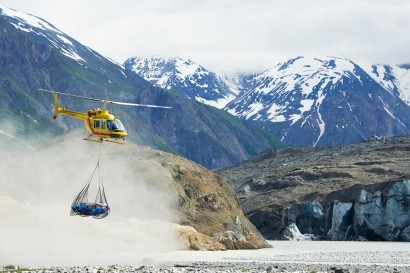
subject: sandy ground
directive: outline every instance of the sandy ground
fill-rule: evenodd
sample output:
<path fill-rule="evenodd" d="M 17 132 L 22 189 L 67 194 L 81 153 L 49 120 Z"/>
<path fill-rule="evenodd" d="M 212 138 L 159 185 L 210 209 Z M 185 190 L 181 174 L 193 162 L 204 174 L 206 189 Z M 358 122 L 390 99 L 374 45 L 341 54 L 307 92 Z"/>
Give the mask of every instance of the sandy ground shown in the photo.
<path fill-rule="evenodd" d="M 78 267 L 67 266 L 63 267 L 50 267 L 38 266 L 30 268 L 29 272 L 78 272 L 98 273 L 109 272 L 119 273 L 124 272 L 229 272 L 323 272 L 334 272 L 338 273 L 351 272 L 410 272 L 410 243 L 394 242 L 343 242 L 321 241 L 270 241 L 272 248 L 268 249 L 254 250 L 220 251 L 175 251 L 171 252 L 138 254 L 128 253 L 112 253 L 111 261 L 115 261 L 120 265 L 113 267 L 108 259 L 106 265 L 94 265 Z M 0 272 L 16 272 L 3 269 Z M 25 268 L 29 268 L 30 262 L 27 262 Z"/>
<path fill-rule="evenodd" d="M 402 242 L 366 242 L 344 241 L 268 241 L 272 245 L 272 249 L 249 250 L 245 250 L 214 252 L 200 251 L 196 252 L 184 251 L 171 252 L 151 257 L 157 261 L 174 261 L 197 262 L 217 261 L 234 262 L 278 262 L 285 261 L 289 263 L 295 263 L 348 264 L 361 264 L 365 265 L 369 264 L 410 266 L 410 243 Z"/>
<path fill-rule="evenodd" d="M 214 268 L 237 268 L 233 272 L 247 271 L 256 272 L 301 272 L 410 272 L 410 243 L 400 242 L 383 242 L 309 241 L 270 241 L 272 249 L 227 251 L 221 252 L 189 252 L 183 251 L 167 253 L 159 256 L 153 256 L 144 261 L 163 264 L 179 262 L 182 265 L 188 265 L 194 263 L 199 266 L 211 263 Z"/>

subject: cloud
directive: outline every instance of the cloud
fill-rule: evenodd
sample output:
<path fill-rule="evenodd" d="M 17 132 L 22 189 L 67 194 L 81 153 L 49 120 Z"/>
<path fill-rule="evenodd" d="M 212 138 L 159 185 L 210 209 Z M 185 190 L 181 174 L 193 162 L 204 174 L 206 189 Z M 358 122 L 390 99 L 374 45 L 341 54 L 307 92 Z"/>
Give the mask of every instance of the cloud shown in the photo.
<path fill-rule="evenodd" d="M 408 32 L 410 25 L 410 2 L 403 0 L 390 1 L 370 0 L 327 1 L 323 0 L 309 1 L 298 0 L 288 1 L 273 1 L 269 0 L 247 1 L 243 0 L 175 1 L 156 0 L 150 1 L 140 1 L 102 2 L 97 0 L 81 1 L 59 1 L 43 0 L 32 3 L 22 0 L 5 0 L 3 4 L 14 8 L 33 13 L 49 21 L 84 44 L 121 63 L 130 56 L 158 55 L 167 57 L 176 56 L 188 57 L 210 69 L 222 71 L 264 70 L 287 58 L 297 55 L 336 55 L 370 63 L 396 64 L 410 61 L 408 50 L 410 39 Z"/>

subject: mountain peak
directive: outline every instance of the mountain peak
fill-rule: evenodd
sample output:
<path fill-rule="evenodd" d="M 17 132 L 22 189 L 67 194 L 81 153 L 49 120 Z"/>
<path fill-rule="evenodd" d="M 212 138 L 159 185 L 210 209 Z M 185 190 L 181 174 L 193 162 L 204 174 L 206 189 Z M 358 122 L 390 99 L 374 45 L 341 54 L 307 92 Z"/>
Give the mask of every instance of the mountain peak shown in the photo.
<path fill-rule="evenodd" d="M 70 37 L 59 30 L 51 24 L 44 20 L 40 18 L 30 14 L 18 11 L 0 5 L 0 16 L 4 17 L 8 23 L 18 30 L 25 32 L 31 35 L 35 36 L 40 39 L 46 39 L 46 43 L 50 42 L 52 47 L 57 49 L 64 55 L 76 61 L 80 62 L 85 63 L 84 59 L 77 50 L 76 41 Z"/>
<path fill-rule="evenodd" d="M 309 75 L 317 72 L 328 73 L 332 73 L 335 71 L 339 73 L 345 71 L 353 71 L 356 65 L 355 63 L 348 59 L 340 57 L 332 57 L 328 56 L 324 57 L 307 57 L 297 56 L 299 57 L 292 58 L 280 63 L 261 74 L 268 72 L 268 74 L 273 76 L 277 76 L 281 74 L 292 74 Z"/>
<path fill-rule="evenodd" d="M 179 81 L 182 81 L 194 74 L 205 70 L 204 68 L 189 59 L 181 58 L 164 58 L 157 56 L 152 56 L 150 57 L 135 57 L 127 59 L 124 63 L 125 67 L 133 71 L 142 76 L 148 81 L 157 85 L 160 87 L 168 89 L 168 85 L 166 80 L 169 76 L 173 75 L 179 79 Z"/>
<path fill-rule="evenodd" d="M 19 11 L 0 5 L 0 14 L 9 18 L 16 21 L 10 23 L 16 28 L 26 32 L 30 32 L 34 29 L 39 29 L 61 33 L 61 32 L 52 25 L 46 21 L 40 18 L 30 14 Z"/>
<path fill-rule="evenodd" d="M 126 68 L 133 71 L 146 80 L 159 87 L 171 90 L 181 95 L 218 108 L 222 108 L 235 97 L 238 92 L 224 79 L 200 65 L 189 59 L 176 57 L 174 58 L 163 58 L 156 56 L 151 57 L 138 57 L 130 58 L 123 64 Z"/>

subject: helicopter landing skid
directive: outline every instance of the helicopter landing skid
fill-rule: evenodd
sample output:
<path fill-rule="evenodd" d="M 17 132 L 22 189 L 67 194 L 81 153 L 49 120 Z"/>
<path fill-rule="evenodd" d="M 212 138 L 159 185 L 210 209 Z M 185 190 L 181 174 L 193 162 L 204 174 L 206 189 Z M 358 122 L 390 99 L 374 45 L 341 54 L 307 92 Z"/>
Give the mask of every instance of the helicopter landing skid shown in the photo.
<path fill-rule="evenodd" d="M 88 137 L 83 139 L 84 140 L 95 142 L 100 143 L 102 143 L 103 139 L 102 138 L 94 139 L 90 138 L 94 135 L 89 135 Z"/>
<path fill-rule="evenodd" d="M 118 144 L 122 144 L 123 146 L 124 142 L 121 142 L 117 140 L 105 139 L 104 138 L 105 141 Z"/>
<path fill-rule="evenodd" d="M 125 143 L 116 140 L 106 139 L 105 139 L 101 137 L 97 139 L 94 139 L 90 138 L 94 135 L 89 135 L 88 137 L 83 139 L 83 140 L 90 141 L 94 142 L 101 143 L 104 141 L 105 141 L 118 144 L 123 144 Z"/>

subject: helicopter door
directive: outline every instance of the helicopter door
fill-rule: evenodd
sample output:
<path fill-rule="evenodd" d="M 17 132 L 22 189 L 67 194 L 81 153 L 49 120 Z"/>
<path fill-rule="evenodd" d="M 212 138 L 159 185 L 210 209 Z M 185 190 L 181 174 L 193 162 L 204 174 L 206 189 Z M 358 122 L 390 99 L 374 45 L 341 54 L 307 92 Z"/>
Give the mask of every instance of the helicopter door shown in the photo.
<path fill-rule="evenodd" d="M 99 133 L 101 133 L 101 124 L 102 124 L 100 119 L 94 119 L 94 132 Z"/>
<path fill-rule="evenodd" d="M 94 131 L 97 133 L 103 133 L 101 134 L 107 133 L 107 125 L 106 120 L 96 119 L 94 119 Z"/>
<path fill-rule="evenodd" d="M 100 124 L 101 130 L 105 130 L 104 131 L 107 129 L 106 122 L 105 120 L 101 120 Z"/>

